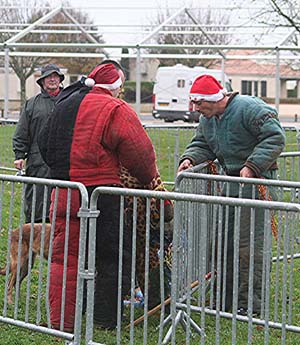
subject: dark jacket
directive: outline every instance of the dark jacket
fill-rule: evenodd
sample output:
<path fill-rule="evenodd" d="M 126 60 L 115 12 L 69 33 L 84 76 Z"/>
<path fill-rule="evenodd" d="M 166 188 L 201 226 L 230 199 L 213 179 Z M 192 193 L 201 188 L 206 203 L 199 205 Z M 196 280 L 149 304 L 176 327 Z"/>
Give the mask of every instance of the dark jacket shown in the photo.
<path fill-rule="evenodd" d="M 39 167 L 46 164 L 41 157 L 37 141 L 39 133 L 44 126 L 48 117 L 54 106 L 57 97 L 52 97 L 46 92 L 43 90 L 39 94 L 27 100 L 21 112 L 20 117 L 13 139 L 13 149 L 16 159 L 27 159 L 26 164 L 27 175 L 30 176 L 36 176 L 35 175 L 31 168 L 34 167 Z"/>
<path fill-rule="evenodd" d="M 53 108 L 57 97 L 52 97 L 46 92 L 43 90 L 39 94 L 29 99 L 25 104 L 21 112 L 20 117 L 13 139 L 13 148 L 16 160 L 22 159 L 26 159 L 26 175 L 31 177 L 48 178 L 50 173 L 49 168 L 45 163 L 40 153 L 38 145 L 38 140 L 40 131 L 44 127 L 49 115 Z M 36 197 L 34 221 L 38 222 L 42 221 L 44 202 L 44 186 L 40 185 L 36 185 Z M 26 222 L 30 222 L 32 218 L 33 185 L 26 185 L 24 210 L 26 219 L 25 220 Z M 48 190 L 46 210 L 46 221 L 49 215 L 50 195 L 50 190 Z"/>

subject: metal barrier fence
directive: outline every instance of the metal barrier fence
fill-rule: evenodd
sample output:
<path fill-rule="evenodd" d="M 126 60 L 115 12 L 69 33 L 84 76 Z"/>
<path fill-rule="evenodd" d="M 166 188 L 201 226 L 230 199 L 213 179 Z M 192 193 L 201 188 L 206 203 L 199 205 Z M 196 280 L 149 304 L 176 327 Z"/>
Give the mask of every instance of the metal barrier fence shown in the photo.
<path fill-rule="evenodd" d="M 203 206 L 189 204 L 184 214 L 189 215 L 180 227 L 182 233 L 174 232 L 173 245 L 179 249 L 174 252 L 173 264 L 176 268 L 176 254 L 179 261 L 177 271 L 172 273 L 175 277 L 184 267 L 183 278 L 177 284 L 177 303 L 173 309 L 174 315 L 169 337 L 174 337 L 174 330 L 179 322 L 184 322 L 186 330 L 186 343 L 190 342 L 189 330 L 194 329 L 200 333 L 201 343 L 205 343 L 205 336 L 207 325 L 207 315 L 215 315 L 215 344 L 225 344 L 221 329 L 224 331 L 224 319 L 231 319 L 231 338 L 228 343 L 237 344 L 246 343 L 251 344 L 255 342 L 268 344 L 273 342 L 271 328 L 282 330 L 274 344 L 289 344 L 287 331 L 300 333 L 299 322 L 299 280 L 296 273 L 300 269 L 299 257 L 300 230 L 298 209 L 299 199 L 298 192 L 300 183 L 284 181 L 253 179 L 246 179 L 197 173 L 183 172 L 178 178 L 175 189 L 183 192 L 207 194 L 220 198 L 219 202 Z M 273 194 L 275 188 L 280 201 L 288 200 L 295 205 L 294 211 L 291 203 L 255 201 L 262 204 L 251 205 L 259 196 L 266 200 Z M 232 305 L 228 307 L 228 286 L 232 287 Z M 253 325 L 263 326 L 262 337 L 253 329 Z M 207 272 L 211 273 L 209 293 L 206 293 Z M 231 260 L 229 253 L 234 254 L 231 268 L 227 260 Z M 197 282 L 198 295 L 195 296 L 194 282 Z M 210 237 L 211 245 L 206 247 L 207 237 Z M 247 322 L 246 326 L 240 326 L 237 321 Z M 198 166 L 199 170 L 207 169 L 206 165 Z M 238 310 L 242 303 L 244 310 L 241 314 Z M 227 200 L 229 196 L 233 198 L 230 206 Z M 261 300 L 257 299 L 258 294 L 257 287 L 259 288 Z M 172 279 L 172 287 L 177 282 Z M 300 340 L 295 334 L 295 342 Z M 262 277 L 260 286 L 258 276 Z M 255 264 L 259 257 L 262 261 Z M 254 300 L 260 301 L 259 306 Z M 227 197 L 223 201 L 222 195 Z M 208 264 L 210 269 L 205 270 Z M 204 215 L 203 219 L 198 216 Z"/>
<path fill-rule="evenodd" d="M 74 330 L 64 330 L 63 322 L 68 308 L 66 303 L 67 269 L 69 265 L 67 254 L 74 244 L 70 241 L 74 237 L 70 231 L 70 225 L 72 214 L 70 207 L 75 200 L 74 192 L 78 200 L 80 195 L 78 222 L 80 234 L 80 238 L 84 241 L 87 228 L 87 214 L 83 211 L 88 209 L 88 196 L 85 187 L 79 183 L 6 175 L 0 175 L 0 226 L 1 230 L 0 245 L 1 274 L 6 276 L 0 279 L 0 307 L 2 311 L 0 315 L 0 322 L 29 330 L 46 335 L 57 337 L 80 344 L 81 325 L 76 317 Z M 50 266 L 53 256 L 53 237 L 57 219 L 57 205 L 59 196 L 64 190 L 66 194 L 65 209 L 66 214 L 64 226 L 66 240 L 60 244 L 64 248 L 62 280 L 60 315 L 61 323 L 56 325 L 55 329 L 51 328 L 49 302 L 50 274 Z M 43 219 L 41 223 L 24 224 L 24 200 L 25 188 L 27 184 L 33 185 L 33 205 L 35 205 L 38 186 L 44 186 L 43 199 Z M 48 195 L 53 189 L 53 200 L 52 225 L 46 223 L 46 208 Z M 77 284 L 76 307 L 81 305 L 83 290 L 83 278 L 79 277 Z M 32 219 L 34 219 L 35 207 L 32 207 Z M 5 338 L 5 333 L 3 329 L 1 339 Z M 40 260 L 35 260 L 38 254 Z M 79 255 L 79 261 L 84 259 Z M 80 311 L 75 315 L 81 315 Z"/>
<path fill-rule="evenodd" d="M 164 181 L 174 181 L 180 157 L 185 148 L 190 142 L 195 133 L 197 125 L 188 124 L 190 125 L 177 126 L 175 125 L 146 125 L 144 126 L 151 138 L 157 154 L 158 167 L 162 173 Z M 16 126 L 14 122 L 2 122 L 0 125 L 0 167 L 3 167 L 11 169 L 13 167 L 14 155 L 12 148 L 12 137 Z M 298 127 L 291 126 L 284 128 L 287 136 L 286 149 L 287 152 L 294 151 L 300 151 L 300 135 L 298 131 Z"/>
<path fill-rule="evenodd" d="M 242 199 L 181 193 L 151 192 L 102 187 L 96 189 L 91 199 L 91 210 L 96 209 L 98 194 L 126 195 L 170 199 L 175 200 L 174 227 L 172 249 L 173 256 L 172 261 L 171 298 L 165 300 L 163 289 L 165 276 L 162 261 L 160 266 L 161 310 L 160 320 L 152 321 L 148 313 L 149 283 L 149 247 L 145 245 L 145 299 L 142 330 L 137 330 L 134 322 L 135 314 L 133 293 L 136 281 L 135 268 L 136 249 L 133 245 L 131 273 L 131 309 L 125 313 L 129 334 L 124 330 L 120 316 L 114 342 L 119 344 L 150 343 L 166 344 L 170 341 L 175 344 L 187 344 L 212 343 L 213 338 L 216 344 L 239 344 L 245 342 L 245 334 L 249 344 L 256 342 L 252 337 L 256 332 L 252 329 L 254 324 L 264 325 L 263 339 L 276 340 L 281 336 L 283 344 L 293 336 L 286 331 L 300 332 L 298 307 L 299 301 L 299 287 L 296 270 L 298 266 L 293 254 L 298 245 L 296 241 L 299 235 L 299 216 L 300 206 L 296 204 Z M 238 283 L 240 275 L 237 244 L 239 239 L 239 224 L 245 222 L 243 209 L 248 207 L 252 215 L 263 214 L 263 224 L 262 228 L 263 238 L 261 245 L 263 249 L 263 259 L 261 317 L 238 315 Z M 234 230 L 237 241 L 234 248 L 235 256 L 233 271 L 233 309 L 224 311 L 222 297 L 225 291 L 221 283 L 226 275 L 221 275 L 223 261 L 220 249 L 223 245 L 220 229 L 229 221 L 224 217 L 226 210 L 232 208 L 237 214 Z M 275 270 L 270 270 L 272 245 L 271 214 L 278 219 L 278 242 L 273 244 L 276 255 Z M 87 333 L 86 343 L 98 344 L 104 342 L 104 338 L 96 334 L 90 329 Z M 148 220 L 148 230 L 146 229 L 146 243 L 150 242 L 150 225 Z M 167 303 L 171 303 L 171 314 L 166 316 L 165 309 Z M 122 264 L 119 260 L 119 287 L 121 284 Z M 121 298 L 119 294 L 118 315 L 121 315 Z M 252 234 L 256 231 L 256 222 L 251 222 Z M 250 258 L 250 270 L 253 280 L 254 268 Z M 254 237 L 250 242 L 250 250 L 254 252 Z M 250 301 L 254 301 L 253 290 L 249 294 Z M 191 331 L 195 331 L 200 334 L 194 338 Z M 90 297 L 95 286 L 90 284 Z M 280 329 L 277 333 L 271 332 L 271 328 Z M 94 264 L 91 260 L 89 270 L 93 270 Z M 92 316 L 87 325 L 92 328 Z M 131 236 L 135 244 L 135 230 Z M 236 321 L 243 321 L 246 325 L 241 325 Z M 160 231 L 160 239 L 164 235 Z M 157 326 L 158 333 L 154 331 Z"/>
<path fill-rule="evenodd" d="M 293 152 L 282 152 L 278 160 L 278 176 L 280 180 L 297 181 L 299 181 L 300 175 L 300 151 L 297 151 Z"/>
<path fill-rule="evenodd" d="M 193 125 L 176 126 L 174 125 L 146 125 L 144 126 L 151 138 L 154 146 L 156 150 L 159 169 L 164 172 L 163 177 L 164 181 L 175 181 L 176 173 L 178 167 L 179 159 L 184 150 L 191 140 L 195 133 L 198 124 Z M 285 151 L 289 152 L 292 151 L 300 151 L 300 139 L 299 128 L 294 126 L 284 127 L 286 135 L 286 144 Z"/>
<path fill-rule="evenodd" d="M 47 335 L 56 336 L 78 345 L 82 342 L 92 345 L 101 344 L 165 344 L 170 341 L 177 344 L 197 344 L 202 343 L 231 344 L 243 344 L 246 335 L 249 344 L 265 339 L 276 342 L 280 336 L 282 344 L 299 336 L 286 331 L 299 332 L 299 293 L 298 264 L 294 254 L 298 253 L 299 223 L 300 205 L 284 202 L 271 202 L 205 195 L 135 190 L 120 188 L 98 187 L 91 196 L 89 209 L 87 193 L 81 184 L 13 176 L 0 175 L 1 187 L 0 197 L 1 219 L 0 256 L 2 265 L 10 260 L 8 251 L 13 241 L 12 229 L 23 225 L 23 191 L 26 183 L 44 184 L 46 188 L 55 188 L 52 224 L 50 228 L 49 252 L 47 266 L 39 261 L 38 270 L 27 261 L 28 275 L 22 284 L 21 259 L 18 259 L 16 289 L 13 293 L 12 305 L 8 305 L 8 270 L 0 283 L 0 301 L 3 312 L 0 321 Z M 220 231 L 226 223 L 226 210 L 233 207 L 238 217 L 234 229 L 238 235 L 238 225 L 245 221 L 242 210 L 249 207 L 251 215 L 262 212 L 264 219 L 263 226 L 264 240 L 262 318 L 248 318 L 237 314 L 237 302 L 234 298 L 233 312 L 224 311 L 222 306 L 221 271 L 222 264 L 221 255 L 213 255 L 222 245 Z M 104 195 L 117 195 L 120 199 L 120 225 L 119 244 L 117 326 L 116 330 L 104 331 L 94 326 L 95 237 L 97 230 L 97 216 L 101 217 L 97 209 L 98 198 Z M 66 240 L 61 243 L 64 253 L 62 260 L 65 273 L 70 259 L 66 253 L 77 245 L 71 237 L 74 229 L 72 222 L 72 201 L 79 199 L 73 195 L 73 191 L 80 191 L 81 199 L 77 221 L 80 225 L 80 236 L 78 252 L 78 273 L 74 332 L 51 329 L 49 307 L 50 263 L 53 258 L 52 237 L 59 218 L 59 196 L 66 192 L 64 224 Z M 130 284 L 125 301 L 120 291 L 123 286 L 122 275 L 124 268 L 122 260 L 125 240 L 124 231 L 130 229 L 131 252 L 130 259 Z M 269 259 L 271 255 L 271 214 L 278 219 L 278 242 L 273 242 L 274 264 L 270 271 Z M 167 204 L 164 200 L 174 200 L 174 221 L 166 221 Z M 235 257 L 233 270 L 235 284 L 232 291 L 236 297 L 239 276 L 238 261 Z M 202 182 L 203 192 L 219 191 L 218 182 Z M 82 308 L 84 282 L 87 282 L 87 308 L 84 316 Z M 41 249 L 46 238 L 46 225 L 43 221 L 40 230 Z M 135 299 L 139 286 L 143 286 L 143 301 Z M 264 333 L 252 329 L 253 324 L 264 325 Z M 289 182 L 288 186 L 291 194 L 300 184 Z M 67 308 L 68 299 L 64 291 L 60 303 Z M 30 237 L 28 251 L 34 251 L 34 237 Z M 63 311 L 60 315 L 60 326 L 62 330 L 66 316 Z M 64 272 L 62 284 L 66 292 L 67 278 Z M 86 250 L 87 228 L 89 242 L 88 255 L 84 254 Z M 280 181 L 267 181 L 281 189 Z M 254 233 L 256 225 L 254 221 L 250 226 Z M 18 241 L 18 250 L 20 254 L 22 241 Z M 203 179 L 217 176 L 204 175 Z M 191 331 L 195 331 L 200 334 L 193 336 Z M 271 333 L 272 327 L 280 329 Z M 236 257 L 239 250 L 235 247 Z M 251 239 L 251 251 L 254 245 Z M 151 309 L 157 303 L 158 307 Z M 201 185 L 199 178 L 197 184 Z"/>

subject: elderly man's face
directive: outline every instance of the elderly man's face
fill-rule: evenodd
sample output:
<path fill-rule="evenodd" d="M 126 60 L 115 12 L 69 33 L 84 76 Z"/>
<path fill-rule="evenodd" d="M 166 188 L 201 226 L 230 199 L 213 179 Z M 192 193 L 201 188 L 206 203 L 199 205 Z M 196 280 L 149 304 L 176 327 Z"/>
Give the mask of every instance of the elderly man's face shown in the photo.
<path fill-rule="evenodd" d="M 60 82 L 60 78 L 58 74 L 54 72 L 53 73 L 43 79 L 42 84 L 43 82 L 43 87 L 46 92 L 56 92 L 59 88 Z"/>
<path fill-rule="evenodd" d="M 203 100 L 199 101 L 192 101 L 192 102 L 194 105 L 194 109 L 203 115 L 204 117 L 209 118 L 210 118 L 216 115 L 216 102 L 210 102 Z"/>

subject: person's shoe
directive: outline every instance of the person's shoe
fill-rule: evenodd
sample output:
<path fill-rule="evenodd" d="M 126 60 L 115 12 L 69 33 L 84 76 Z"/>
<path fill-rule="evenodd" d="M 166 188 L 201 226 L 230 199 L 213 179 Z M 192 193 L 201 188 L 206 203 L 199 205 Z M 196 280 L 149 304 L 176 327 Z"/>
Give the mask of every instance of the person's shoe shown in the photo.
<path fill-rule="evenodd" d="M 237 314 L 243 316 L 248 316 L 248 309 L 242 307 L 237 310 Z M 256 311 L 252 311 L 252 316 L 254 317 L 258 317 L 259 315 L 260 314 Z"/>
<path fill-rule="evenodd" d="M 103 330 L 115 330 L 116 328 L 116 324 L 112 323 L 104 322 L 97 320 L 94 319 L 94 323 L 95 327 L 99 328 Z"/>

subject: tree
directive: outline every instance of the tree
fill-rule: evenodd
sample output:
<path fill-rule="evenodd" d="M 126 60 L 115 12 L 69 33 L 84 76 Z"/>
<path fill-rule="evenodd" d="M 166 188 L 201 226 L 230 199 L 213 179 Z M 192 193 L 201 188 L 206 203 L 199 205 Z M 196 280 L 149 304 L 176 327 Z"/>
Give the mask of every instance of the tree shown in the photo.
<path fill-rule="evenodd" d="M 289 43 L 290 44 L 297 46 L 299 45 L 300 23 L 300 5 L 299 0 L 250 0 L 250 7 L 253 3 L 253 9 L 251 17 L 253 18 L 253 23 L 257 23 L 264 24 L 268 27 L 272 29 L 281 27 L 290 30 L 295 29 L 295 34 L 290 36 L 285 44 Z M 270 30 L 265 32 L 270 35 Z M 240 3 L 242 1 L 235 1 Z M 249 6 L 249 1 L 247 1 L 248 5 Z M 246 1 L 242 2 L 246 4 Z"/>
<path fill-rule="evenodd" d="M 84 59 L 84 63 L 80 58 L 53 58 L 37 56 L 10 56 L 10 65 L 20 80 L 21 97 L 21 106 L 26 101 L 26 80 L 38 69 L 43 65 L 50 62 L 57 63 L 67 68 L 70 73 L 86 73 L 90 71 L 95 64 L 95 59 Z M 19 30 L 25 28 L 20 24 L 29 24 L 34 22 L 48 13 L 51 9 L 51 4 L 35 0 L 27 2 L 27 6 L 24 8 L 22 0 L 0 0 L 1 7 L 2 6 L 2 23 L 16 23 L 14 28 Z M 37 32 L 33 32 L 29 33 L 22 38 L 19 42 L 34 43 L 36 42 L 41 43 L 66 42 L 87 43 L 87 38 L 85 34 L 52 33 L 48 31 L 54 28 L 50 26 L 42 26 L 45 33 Z M 47 21 L 50 24 L 60 24 L 70 23 L 70 16 L 74 18 L 80 23 L 90 24 L 91 26 L 84 29 L 88 30 L 92 28 L 95 29 L 92 22 L 86 14 L 73 10 L 64 11 L 63 10 Z M 33 48 L 19 48 L 15 47 L 12 51 L 33 52 L 47 52 L 47 49 Z M 7 32 L 0 32 L 0 41 L 5 42 L 16 33 Z M 62 29 L 67 30 L 74 30 L 74 28 L 66 27 L 55 27 L 56 30 Z M 77 48 L 68 49 L 69 52 L 79 52 L 83 49 Z M 95 41 L 100 43 L 103 42 L 101 37 L 93 36 Z M 51 52 L 60 50 L 53 48 Z M 70 6 L 66 2 L 65 7 Z M 88 50 L 84 49 L 85 53 Z"/>
<path fill-rule="evenodd" d="M 1 2 L 1 6 L 7 6 L 7 8 L 1 10 L 2 12 L 2 23 L 16 23 L 15 29 L 21 29 L 23 28 L 22 24 L 32 23 L 39 18 L 43 16 L 47 11 L 37 8 L 37 4 L 34 0 L 33 7 L 36 10 L 32 11 L 28 8 L 22 8 L 22 4 L 20 1 L 2 0 Z M 33 74 L 37 67 L 45 63 L 50 60 L 41 57 L 29 56 L 24 57 L 10 56 L 10 65 L 20 80 L 21 100 L 22 105 L 25 101 L 26 89 L 26 80 Z M 4 42 L 14 35 L 13 33 L 8 33 L 2 32 L 0 35 L 0 41 Z M 35 41 L 32 35 L 28 35 L 24 37 L 23 42 L 31 43 Z M 14 47 L 13 51 L 18 51 L 18 49 Z M 13 9 L 12 6 L 17 6 Z"/>
<path fill-rule="evenodd" d="M 227 14 L 220 11 L 212 13 L 212 9 L 208 9 L 204 10 L 191 10 L 178 16 L 172 23 L 179 25 L 173 27 L 171 33 L 163 33 L 158 36 L 157 43 L 161 44 L 190 45 L 211 45 L 212 43 L 216 44 L 228 44 L 230 40 L 229 36 L 222 35 L 219 33 L 213 33 L 217 28 L 218 32 L 224 29 L 231 19 Z M 151 50 L 152 53 L 171 54 L 209 54 L 211 53 L 216 54 L 216 50 L 208 48 L 203 49 L 195 48 L 182 48 L 174 49 L 162 48 L 157 50 Z M 199 59 L 185 59 L 185 64 L 191 67 L 198 65 L 209 67 L 211 63 L 211 60 L 203 59 L 200 56 Z M 153 24 L 158 25 L 162 24 L 171 14 L 169 9 L 167 8 L 165 12 L 161 11 L 157 12 L 157 18 L 153 22 Z M 161 66 L 166 65 L 172 65 L 178 63 L 182 63 L 182 59 L 165 59 L 161 62 Z M 176 31 L 186 31 L 186 34 L 183 33 L 177 34 Z M 199 27 L 193 24 L 199 24 Z M 195 30 L 195 34 L 191 33 Z M 192 24 L 190 27 L 187 25 Z"/>
<path fill-rule="evenodd" d="M 124 70 L 125 75 L 125 79 L 128 80 L 129 78 L 129 73 L 130 67 L 129 62 L 129 58 L 122 57 L 121 60 L 121 64 Z M 122 48 L 122 54 L 128 54 L 129 52 L 128 48 Z"/>

